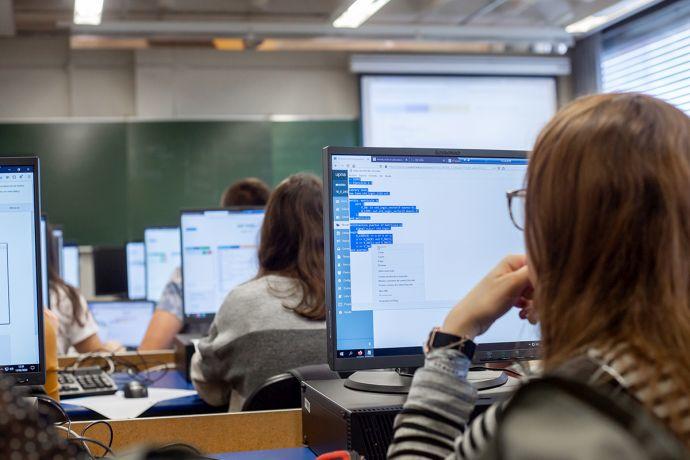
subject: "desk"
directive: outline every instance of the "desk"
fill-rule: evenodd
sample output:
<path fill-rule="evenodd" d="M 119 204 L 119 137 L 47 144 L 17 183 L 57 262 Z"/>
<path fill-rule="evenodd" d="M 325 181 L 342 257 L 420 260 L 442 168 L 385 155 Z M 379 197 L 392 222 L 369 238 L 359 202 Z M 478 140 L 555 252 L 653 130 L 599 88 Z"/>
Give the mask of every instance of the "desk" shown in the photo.
<path fill-rule="evenodd" d="M 193 395 L 160 402 L 149 409 L 139 417 L 156 417 L 198 414 L 221 413 L 227 412 L 227 408 L 210 406 L 197 395 Z M 176 370 L 170 370 L 166 373 L 162 371 L 154 371 L 148 376 L 156 382 L 150 386 L 160 388 L 194 389 L 193 385 L 185 380 Z M 95 420 L 104 419 L 103 415 L 83 407 L 70 404 L 70 399 L 62 401 L 63 408 L 73 421 Z M 116 373 L 111 376 L 121 389 L 132 378 L 125 373 Z"/>
<path fill-rule="evenodd" d="M 173 350 L 159 350 L 161 351 L 123 352 L 116 352 L 113 356 L 117 370 L 122 371 L 126 370 L 124 366 L 119 363 L 126 363 L 130 366 L 135 366 L 139 369 L 144 369 L 149 368 L 163 364 L 175 364 L 175 356 Z M 82 367 L 93 365 L 102 366 L 104 362 L 100 355 L 110 357 L 112 353 L 94 353 L 93 356 L 86 357 L 80 365 Z M 58 363 L 59 369 L 66 369 L 73 365 L 81 355 L 66 355 L 58 357 Z"/>
<path fill-rule="evenodd" d="M 310 449 L 305 447 L 299 447 L 297 448 L 267 450 L 263 450 L 244 452 L 234 452 L 219 454 L 213 454 L 209 457 L 220 460 L 314 460 L 316 457 Z"/>
<path fill-rule="evenodd" d="M 203 452 L 217 452 L 220 459 L 227 459 L 230 452 L 298 448 L 302 447 L 302 425 L 301 409 L 259 412 L 213 414 L 173 417 L 140 418 L 127 420 L 114 420 L 110 421 L 114 433 L 113 448 L 117 453 L 141 444 L 156 444 L 161 445 L 178 442 L 194 445 Z M 108 431 L 103 425 L 97 425 L 88 430 L 88 436 L 106 442 L 108 438 Z M 72 429 L 80 434 L 87 422 L 72 423 Z M 308 457 L 288 457 L 301 459 Z"/>

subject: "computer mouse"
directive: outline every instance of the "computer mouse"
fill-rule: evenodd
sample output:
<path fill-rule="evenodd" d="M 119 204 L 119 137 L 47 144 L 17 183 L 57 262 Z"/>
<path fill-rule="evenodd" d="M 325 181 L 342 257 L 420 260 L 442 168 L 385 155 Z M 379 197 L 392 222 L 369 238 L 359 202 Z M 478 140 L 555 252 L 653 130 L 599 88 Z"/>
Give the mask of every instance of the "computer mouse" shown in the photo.
<path fill-rule="evenodd" d="M 146 388 L 141 382 L 134 380 L 125 384 L 123 389 L 125 398 L 144 398 L 148 396 L 147 386 Z"/>

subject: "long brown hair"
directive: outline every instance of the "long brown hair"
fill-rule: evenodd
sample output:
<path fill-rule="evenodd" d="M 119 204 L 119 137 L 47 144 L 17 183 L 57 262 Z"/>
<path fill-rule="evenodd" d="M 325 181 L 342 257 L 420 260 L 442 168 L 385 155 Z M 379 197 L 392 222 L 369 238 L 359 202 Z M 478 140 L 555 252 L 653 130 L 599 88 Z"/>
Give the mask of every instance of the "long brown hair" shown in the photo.
<path fill-rule="evenodd" d="M 279 274 L 293 278 L 298 282 L 302 292 L 302 298 L 297 306 L 286 306 L 302 316 L 310 319 L 321 320 L 325 319 L 325 283 L 324 278 L 322 181 L 312 174 L 299 173 L 289 177 L 279 184 L 270 196 L 266 209 L 266 213 L 261 232 L 261 239 L 258 253 L 260 269 L 258 275 Z"/>
<path fill-rule="evenodd" d="M 527 177 L 526 216 L 525 234 L 531 269 L 536 277 L 534 302 L 540 317 L 545 370 L 551 370 L 590 346 L 614 342 L 625 342 L 640 360 L 658 371 L 673 363 L 673 378 L 681 391 L 690 393 L 690 119 L 681 111 L 658 99 L 638 94 L 604 94 L 579 99 L 559 112 L 540 134 L 531 156 Z"/>
<path fill-rule="evenodd" d="M 46 245 L 49 285 L 49 292 L 54 293 L 54 299 L 59 303 L 62 291 L 66 297 L 72 308 L 72 320 L 80 326 L 84 326 L 82 318 L 84 313 L 79 292 L 72 286 L 66 283 L 60 276 L 58 262 L 60 256 L 56 253 L 59 249 L 54 240 L 52 227 L 48 224 L 46 234 Z"/>

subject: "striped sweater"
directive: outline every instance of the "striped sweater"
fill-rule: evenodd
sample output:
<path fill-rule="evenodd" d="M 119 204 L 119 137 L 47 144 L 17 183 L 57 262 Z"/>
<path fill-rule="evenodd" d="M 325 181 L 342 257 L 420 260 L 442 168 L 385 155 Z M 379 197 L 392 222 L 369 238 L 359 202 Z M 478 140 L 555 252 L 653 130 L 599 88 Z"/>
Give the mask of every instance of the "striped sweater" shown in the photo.
<path fill-rule="evenodd" d="M 463 354 L 455 350 L 442 349 L 432 351 L 426 358 L 425 366 L 417 371 L 407 400 L 400 415 L 395 419 L 394 438 L 388 452 L 388 459 L 471 459 L 477 457 L 492 438 L 503 410 L 510 400 L 494 404 L 488 410 L 468 424 L 470 414 L 474 408 L 477 397 L 476 391 L 467 381 L 470 362 Z M 601 364 L 601 372 L 591 376 L 591 381 L 597 384 L 612 378 L 647 407 L 667 426 L 671 426 L 670 416 L 671 410 L 680 411 L 684 422 L 680 430 L 674 429 L 677 436 L 688 445 L 690 437 L 690 414 L 687 396 L 678 394 L 668 375 L 663 375 L 659 385 L 651 385 L 650 374 L 640 372 L 630 351 L 626 346 L 621 345 L 603 350 L 589 349 L 588 356 Z"/>

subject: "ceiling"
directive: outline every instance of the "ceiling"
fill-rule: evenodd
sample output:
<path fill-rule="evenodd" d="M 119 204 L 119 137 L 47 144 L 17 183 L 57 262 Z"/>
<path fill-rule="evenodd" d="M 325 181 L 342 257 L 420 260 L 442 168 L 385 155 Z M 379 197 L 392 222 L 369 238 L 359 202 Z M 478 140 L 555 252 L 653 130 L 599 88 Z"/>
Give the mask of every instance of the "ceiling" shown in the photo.
<path fill-rule="evenodd" d="M 386 41 L 391 48 L 391 42 L 432 42 L 448 46 L 448 42 L 461 43 L 478 43 L 521 42 L 531 44 L 539 42 L 571 44 L 572 40 L 564 30 L 565 26 L 614 4 L 617 0 L 392 0 L 358 29 L 336 29 L 331 26 L 332 21 L 350 5 L 353 0 L 106 0 L 101 26 L 79 26 L 72 24 L 74 0 L 0 0 L 0 17 L 4 8 L 13 16 L 12 33 L 20 35 L 54 33 L 68 33 L 74 36 L 102 37 L 101 42 L 139 39 L 169 43 L 200 42 L 221 38 L 243 40 L 246 46 L 247 39 L 262 41 L 268 39 L 303 41 L 363 40 L 372 43 Z"/>

